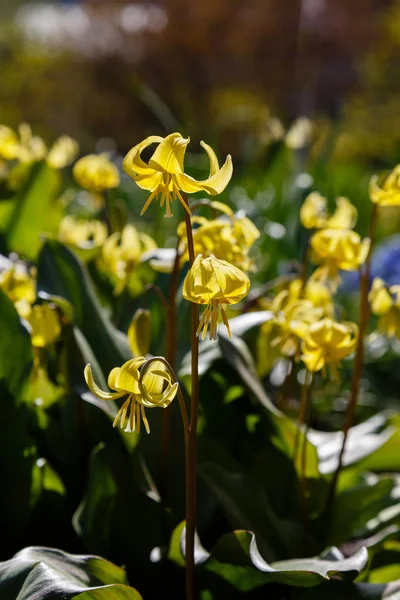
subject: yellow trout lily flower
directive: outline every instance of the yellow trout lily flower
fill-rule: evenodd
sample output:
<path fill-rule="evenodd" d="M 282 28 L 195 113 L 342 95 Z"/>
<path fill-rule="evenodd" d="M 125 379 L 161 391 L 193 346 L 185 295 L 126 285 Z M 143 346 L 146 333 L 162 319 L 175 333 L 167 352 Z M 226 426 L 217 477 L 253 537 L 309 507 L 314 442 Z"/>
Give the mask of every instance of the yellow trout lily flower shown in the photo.
<path fill-rule="evenodd" d="M 63 243 L 70 244 L 81 249 L 89 249 L 102 246 L 107 237 L 107 228 L 105 224 L 98 220 L 90 220 L 76 219 L 75 217 L 68 215 L 61 220 L 59 228 L 59 238 Z"/>
<path fill-rule="evenodd" d="M 163 362 L 154 360 L 151 366 L 141 379 L 140 370 L 147 361 L 143 356 L 126 361 L 121 367 L 113 368 L 108 377 L 108 385 L 112 392 L 101 390 L 94 381 L 90 364 L 86 365 L 84 372 L 86 382 L 92 393 L 103 400 L 114 400 L 128 396 L 118 412 L 113 423 L 114 428 L 119 422 L 121 428 L 128 432 L 139 432 L 142 419 L 148 434 L 151 430 L 144 409 L 157 407 L 166 408 L 172 401 L 177 394 L 178 382 L 172 383 L 172 379 Z"/>
<path fill-rule="evenodd" d="M 7 160 L 15 160 L 18 156 L 19 142 L 17 134 L 10 128 L 4 125 L 0 125 L 0 158 Z"/>
<path fill-rule="evenodd" d="M 191 220 L 192 225 L 196 226 L 193 230 L 193 241 L 195 254 L 202 254 L 203 258 L 209 257 L 212 253 L 218 259 L 225 260 L 244 271 L 254 270 L 253 260 L 248 256 L 252 246 L 261 234 L 256 226 L 245 216 L 237 218 L 233 214 L 231 218 L 224 217 L 208 221 L 205 217 L 193 216 Z M 187 245 L 187 239 L 185 222 L 181 222 L 178 227 L 177 233 L 181 241 L 181 266 L 189 260 Z"/>
<path fill-rule="evenodd" d="M 312 274 L 312 279 L 324 282 L 329 282 L 332 289 L 336 289 L 337 285 L 340 280 L 339 274 L 339 270 L 347 270 L 345 271 L 357 270 L 365 261 L 368 255 L 370 247 L 370 240 L 367 238 L 362 241 L 360 236 L 352 230 L 346 229 L 322 229 L 315 233 L 310 240 L 313 262 L 323 264 Z"/>
<path fill-rule="evenodd" d="M 96 193 L 100 193 L 118 186 L 120 182 L 120 178 L 118 169 L 110 160 L 107 154 L 90 154 L 79 159 L 75 164 L 73 170 L 73 175 L 78 184 L 83 188 L 90 192 Z"/>
<path fill-rule="evenodd" d="M 21 123 L 18 129 L 20 140 L 18 146 L 18 160 L 24 163 L 29 163 L 43 160 L 47 154 L 47 147 L 43 139 L 38 136 L 32 135 L 32 131 L 30 125 L 26 123 Z"/>
<path fill-rule="evenodd" d="M 63 135 L 55 141 L 53 145 L 50 149 L 46 159 L 48 165 L 54 169 L 61 169 L 66 167 L 73 163 L 79 152 L 79 145 L 74 139 L 66 135 Z"/>
<path fill-rule="evenodd" d="M 31 304 L 33 303 L 36 297 L 36 284 L 35 279 L 22 262 L 15 262 L 9 267 L 0 272 L 0 287 L 9 298 L 14 302 L 24 300 Z"/>
<path fill-rule="evenodd" d="M 34 347 L 41 348 L 53 343 L 59 336 L 61 332 L 61 324 L 57 309 L 49 304 L 41 304 L 39 305 L 34 305 L 27 319 L 31 327 L 31 342 Z"/>
<path fill-rule="evenodd" d="M 299 321 L 309 324 L 322 318 L 324 311 L 320 308 L 316 308 L 310 300 L 302 299 L 297 295 L 298 289 L 295 290 L 296 294 L 293 293 L 294 288 L 289 286 L 289 290 L 281 290 L 268 306 L 274 315 L 273 319 L 264 325 L 264 331 L 271 334 L 271 345 L 279 348 L 281 353 L 285 356 L 293 356 L 297 354 L 299 347 L 299 340 L 297 335 L 291 326 L 292 322 Z"/>
<path fill-rule="evenodd" d="M 302 359 L 309 371 L 314 373 L 329 366 L 335 379 L 339 378 L 338 377 L 337 367 L 341 360 L 347 357 L 355 350 L 358 338 L 358 326 L 354 323 L 338 323 L 329 318 L 325 318 L 321 320 L 310 324 L 298 321 L 292 323 L 292 328 L 302 340 Z"/>
<path fill-rule="evenodd" d="M 125 286 L 128 279 L 140 262 L 142 255 L 151 250 L 157 248 L 156 242 L 148 235 L 139 231 L 132 225 L 126 225 L 121 233 L 117 232 L 113 234 L 104 242 L 102 252 L 102 258 L 105 265 L 110 272 L 117 277 L 120 282 L 114 293 L 119 293 Z"/>
<path fill-rule="evenodd" d="M 375 174 L 370 181 L 369 191 L 370 197 L 372 202 L 380 206 L 400 206 L 400 163 L 389 174 L 379 177 Z"/>
<path fill-rule="evenodd" d="M 292 301 L 302 298 L 311 302 L 314 308 L 322 309 L 323 316 L 332 316 L 334 311 L 334 305 L 330 289 L 325 285 L 319 281 L 309 280 L 304 284 L 301 279 L 296 279 L 291 281 L 288 288 L 289 296 Z"/>
<path fill-rule="evenodd" d="M 303 204 L 300 211 L 300 219 L 303 226 L 308 229 L 319 229 L 323 228 L 340 229 L 351 229 L 356 223 L 358 215 L 357 209 L 347 198 L 343 197 L 337 198 L 336 203 L 337 207 L 334 213 L 329 217 L 327 211 L 327 199 L 317 192 L 313 192 L 308 195 Z"/>
<path fill-rule="evenodd" d="M 180 133 L 173 133 L 164 138 L 157 136 L 151 136 L 132 148 L 124 158 L 122 166 L 125 172 L 132 177 L 139 187 L 151 192 L 140 214 L 143 215 L 155 197 L 159 197 L 161 206 L 166 205 L 166 217 L 172 217 L 171 202 L 178 198 L 187 212 L 191 214 L 180 192 L 188 193 L 203 192 L 212 195 L 216 195 L 221 193 L 230 181 L 233 168 L 230 154 L 221 169 L 217 158 L 212 148 L 202 141 L 200 143 L 208 155 L 210 162 L 210 173 L 208 178 L 202 182 L 196 180 L 184 172 L 184 157 L 190 138 L 184 139 Z M 141 157 L 142 152 L 152 144 L 159 144 L 147 164 Z"/>
<path fill-rule="evenodd" d="M 186 276 L 183 286 L 183 295 L 185 299 L 198 304 L 206 304 L 207 306 L 201 318 L 197 331 L 198 336 L 202 330 L 202 339 L 204 339 L 209 325 L 210 325 L 210 340 L 217 340 L 219 309 L 230 338 L 231 333 L 227 316 L 223 308 L 224 304 L 231 305 L 239 302 L 248 294 L 250 287 L 250 281 L 245 273 L 227 261 L 217 259 L 212 255 L 206 259 L 198 255 Z"/>
<path fill-rule="evenodd" d="M 390 337 L 396 337 L 400 340 L 400 285 L 386 287 L 384 281 L 380 278 L 374 278 L 369 296 L 369 300 L 371 304 L 371 309 L 374 314 L 379 317 L 378 324 L 378 331 Z"/>

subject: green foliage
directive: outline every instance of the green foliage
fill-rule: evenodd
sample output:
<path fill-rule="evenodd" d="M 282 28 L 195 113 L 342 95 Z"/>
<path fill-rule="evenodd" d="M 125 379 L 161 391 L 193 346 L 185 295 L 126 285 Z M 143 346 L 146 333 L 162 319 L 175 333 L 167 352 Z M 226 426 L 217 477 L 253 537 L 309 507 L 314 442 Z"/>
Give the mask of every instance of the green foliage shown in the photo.
<path fill-rule="evenodd" d="M 253 289 L 242 314 L 230 317 L 232 340 L 220 329 L 218 341 L 200 341 L 200 409 L 198 429 L 196 575 L 200 599 L 269 598 L 273 600 L 394 599 L 398 597 L 400 537 L 399 463 L 400 422 L 393 409 L 398 401 L 398 377 L 392 368 L 396 347 L 378 359 L 368 358 L 356 424 L 350 431 L 337 496 L 332 510 L 327 512 L 327 501 L 342 442 L 343 412 L 349 393 L 351 358 L 345 363 L 338 383 L 315 377 L 309 432 L 296 423 L 303 371 L 293 360 L 273 362 L 277 352 L 266 336 L 274 314 L 264 299 L 272 295 L 271 278 L 278 276 L 284 282 L 296 274 L 308 237 L 298 224 L 298 212 L 305 194 L 312 188 L 331 195 L 351 194 L 361 213 L 360 228 L 366 230 L 364 204 L 368 175 L 359 165 L 330 165 L 326 177 L 328 155 L 312 159 L 291 151 L 281 141 L 268 150 L 268 170 L 258 165 L 239 172 L 230 202 L 235 209 L 244 208 L 263 234 L 255 247 L 255 260 L 260 270 L 252 275 Z M 0 289 L 0 478 L 5 490 L 0 499 L 0 514 L 9 531 L 3 535 L 0 569 L 0 600 L 37 600 L 55 598 L 94 600 L 156 598 L 184 598 L 184 525 L 185 511 L 184 438 L 177 399 L 166 409 L 146 410 L 152 434 L 128 432 L 111 427 L 123 400 L 102 400 L 89 390 L 83 372 L 89 362 L 97 385 L 106 391 L 108 374 L 132 357 L 126 333 L 136 308 L 149 308 L 151 317 L 150 346 L 152 355 L 164 355 L 170 317 L 159 298 L 169 298 L 170 277 L 165 273 L 151 272 L 154 287 L 143 288 L 142 274 L 152 269 L 149 255 L 140 260 L 133 271 L 131 285 L 119 293 L 98 259 L 101 249 L 82 262 L 72 243 L 64 244 L 56 239 L 59 222 L 66 205 L 57 199 L 63 188 L 60 174 L 41 162 L 31 165 L 17 194 L 2 188 L 0 206 L 4 252 L 17 252 L 37 268 L 37 303 L 54 305 L 62 332 L 47 348 L 32 348 L 27 321 L 20 317 L 10 298 Z M 177 339 L 172 357 L 188 409 L 191 366 L 188 304 L 180 295 L 186 267 L 180 272 L 176 287 Z M 100 207 L 86 206 L 82 210 L 107 222 L 109 233 L 132 221 L 140 228 L 132 198 L 139 198 L 124 181 Z M 157 212 L 154 221 L 143 221 L 160 244 L 175 245 L 175 220 L 167 222 Z M 356 316 L 338 294 L 335 310 L 342 320 Z M 79 215 L 83 208 L 73 199 L 66 210 Z M 106 557 L 67 554 L 66 550 Z M 298 178 L 306 171 L 312 174 L 311 180 Z M 166 443 L 166 419 L 171 435 Z M 268 343 L 259 349 L 263 335 Z"/>

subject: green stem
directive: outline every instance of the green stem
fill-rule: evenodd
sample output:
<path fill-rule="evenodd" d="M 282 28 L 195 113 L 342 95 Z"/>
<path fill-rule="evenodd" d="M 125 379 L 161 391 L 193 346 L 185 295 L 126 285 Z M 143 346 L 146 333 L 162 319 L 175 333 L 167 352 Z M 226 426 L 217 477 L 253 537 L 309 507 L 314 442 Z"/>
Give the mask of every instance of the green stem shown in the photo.
<path fill-rule="evenodd" d="M 199 320 L 199 310 L 197 304 L 191 303 L 191 402 L 189 435 L 186 450 L 185 466 L 186 470 L 186 534 L 185 555 L 186 577 L 186 600 L 195 600 L 195 570 L 194 555 L 196 520 L 196 440 L 198 413 L 198 339 L 196 333 Z M 192 266 L 195 258 L 192 227 L 189 213 L 185 210 L 185 219 L 188 249 L 190 265 Z M 184 193 L 183 197 L 186 204 L 189 207 L 187 197 Z"/>
<path fill-rule="evenodd" d="M 374 203 L 369 229 L 370 247 L 363 272 L 361 272 L 360 291 L 359 337 L 358 338 L 353 370 L 350 391 L 350 397 L 347 409 L 345 423 L 343 433 L 343 441 L 338 460 L 338 464 L 332 480 L 328 497 L 326 510 L 328 516 L 332 509 L 339 477 L 343 466 L 343 458 L 349 431 L 353 424 L 354 418 L 359 392 L 359 384 L 362 374 L 364 358 L 364 340 L 367 329 L 370 313 L 370 308 L 368 300 L 371 266 L 371 253 L 375 237 L 378 212 L 378 205 Z"/>

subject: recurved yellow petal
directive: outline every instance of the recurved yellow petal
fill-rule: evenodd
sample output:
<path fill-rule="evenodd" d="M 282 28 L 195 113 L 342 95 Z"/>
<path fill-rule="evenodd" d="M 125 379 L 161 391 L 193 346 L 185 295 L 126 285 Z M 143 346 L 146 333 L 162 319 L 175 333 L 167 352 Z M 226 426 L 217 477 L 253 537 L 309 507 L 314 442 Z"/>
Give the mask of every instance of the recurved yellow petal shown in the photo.
<path fill-rule="evenodd" d="M 113 400 L 122 397 L 126 393 L 125 391 L 121 392 L 106 392 L 100 389 L 94 380 L 90 364 L 87 364 L 84 370 L 84 374 L 85 380 L 89 388 L 93 394 L 100 398 L 104 400 Z"/>

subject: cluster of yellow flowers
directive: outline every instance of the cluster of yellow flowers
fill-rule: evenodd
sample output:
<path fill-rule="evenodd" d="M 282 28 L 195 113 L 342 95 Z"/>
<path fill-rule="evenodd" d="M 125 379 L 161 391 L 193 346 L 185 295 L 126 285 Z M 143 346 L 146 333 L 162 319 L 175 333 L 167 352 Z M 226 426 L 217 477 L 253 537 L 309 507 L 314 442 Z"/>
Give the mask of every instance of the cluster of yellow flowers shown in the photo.
<path fill-rule="evenodd" d="M 220 317 L 231 337 L 231 333 L 226 308 L 243 300 L 249 292 L 250 282 L 247 273 L 255 269 L 250 253 L 261 232 L 245 214 L 235 213 L 223 202 L 212 200 L 188 201 L 187 194 L 202 192 L 215 196 L 224 190 L 232 177 L 232 161 L 229 154 L 221 168 L 212 147 L 201 142 L 210 162 L 209 177 L 199 182 L 185 172 L 184 160 L 189 140 L 175 132 L 165 137 L 151 136 L 130 150 L 123 161 L 123 169 L 141 188 L 151 192 L 141 211 L 142 215 L 155 198 L 166 208 L 165 216 L 171 218 L 174 200 L 179 200 L 187 214 L 177 229 L 178 242 L 176 267 L 180 270 L 190 263 L 182 288 L 183 297 L 190 302 L 205 306 L 197 327 L 197 335 L 204 339 L 208 330 L 211 341 L 216 339 Z M 355 323 L 337 321 L 333 296 L 340 281 L 340 271 L 360 270 L 370 254 L 370 240 L 361 238 L 354 229 L 358 215 L 356 209 L 346 197 L 337 198 L 334 214 L 329 214 L 327 198 L 314 191 L 305 200 L 300 211 L 301 224 L 311 232 L 307 257 L 317 266 L 311 276 L 293 279 L 277 289 L 274 297 L 260 300 L 261 308 L 271 311 L 273 317 L 261 327 L 259 346 L 272 357 L 284 357 L 302 361 L 312 374 L 329 368 L 335 378 L 341 361 L 353 352 L 357 344 L 359 332 Z M 146 357 L 149 344 L 149 313 L 143 310 L 135 315 L 128 333 L 133 359 L 111 371 L 108 382 L 112 392 L 102 392 L 94 382 L 90 366 L 86 366 L 85 377 L 92 392 L 103 399 L 110 400 L 128 396 L 114 421 L 129 431 L 139 430 L 141 419 L 149 432 L 145 407 L 167 406 L 176 395 L 178 385 L 163 361 L 153 361 L 150 369 Z M 112 278 L 115 294 L 120 293 L 136 275 L 139 265 L 157 249 L 154 239 L 130 223 L 110 234 L 106 223 L 98 218 L 84 219 L 66 215 L 59 225 L 59 239 L 74 249 L 84 260 L 96 257 L 100 266 Z M 58 310 L 50 303 L 36 302 L 35 272 L 17 260 L 0 272 L 0 287 L 13 301 L 18 312 L 30 325 L 33 347 L 41 348 L 53 343 L 62 332 Z M 33 135 L 28 125 L 22 124 L 17 132 L 0 124 L 0 160 L 4 164 L 14 161 L 19 165 L 44 160 L 55 170 L 74 162 L 78 151 L 77 143 L 66 135 L 58 139 L 49 150 L 42 139 Z M 118 169 L 106 153 L 86 155 L 74 163 L 73 174 L 76 182 L 94 198 L 96 211 L 104 208 L 107 191 L 117 187 L 121 181 Z M 400 337 L 400 286 L 387 287 L 378 277 L 373 282 L 369 297 L 371 311 L 379 317 L 378 330 L 390 336 Z M 372 177 L 370 185 L 370 198 L 377 206 L 400 205 L 400 165 L 391 172 L 383 177 Z M 213 219 L 191 214 L 195 207 L 203 204 L 214 213 Z M 156 148 L 147 163 L 142 156 L 142 152 L 155 143 Z"/>
<path fill-rule="evenodd" d="M 340 270 L 350 271 L 358 269 L 364 262 L 369 252 L 370 242 L 368 238 L 363 240 L 352 228 L 355 224 L 358 216 L 356 208 L 344 197 L 338 198 L 336 211 L 330 217 L 327 213 L 327 199 L 321 196 L 317 191 L 307 197 L 301 209 L 300 220 L 305 228 L 316 230 L 310 240 L 311 258 L 314 263 L 320 265 L 313 275 L 313 279 L 324 282 L 331 287 L 332 291 L 335 291 L 340 280 L 339 274 Z"/>
<path fill-rule="evenodd" d="M 42 138 L 33 134 L 30 126 L 26 123 L 22 123 L 18 129 L 18 133 L 6 126 L 0 124 L 0 162 L 1 172 L 8 177 L 9 183 L 12 188 L 17 188 L 22 176 L 21 168 L 34 162 L 45 160 L 50 167 L 54 169 L 61 169 L 73 163 L 79 152 L 79 147 L 76 141 L 70 137 L 65 135 L 57 139 L 49 149 Z M 14 167 L 10 170 L 8 168 L 8 162 L 16 163 Z"/>
<path fill-rule="evenodd" d="M 353 323 L 339 323 L 334 320 L 334 305 L 330 289 L 323 284 L 310 278 L 305 284 L 299 279 L 290 282 L 286 289 L 282 290 L 271 300 L 264 301 L 262 305 L 272 311 L 273 318 L 262 327 L 258 350 L 264 354 L 271 347 L 277 350 L 275 357 L 292 357 L 297 360 L 302 360 L 310 372 L 324 371 L 326 366 L 330 367 L 332 375 L 337 379 L 337 367 L 341 360 L 353 352 L 358 336 L 358 327 Z"/>
<path fill-rule="evenodd" d="M 19 315 L 23 319 L 29 324 L 30 328 L 32 346 L 35 348 L 42 348 L 54 342 L 59 336 L 61 332 L 61 325 L 59 316 L 57 310 L 53 304 L 49 303 L 45 303 L 35 304 L 36 298 L 36 274 L 35 269 L 29 270 L 22 261 L 9 262 L 11 263 L 0 271 L 0 288 L 10 299 L 13 303 Z"/>

